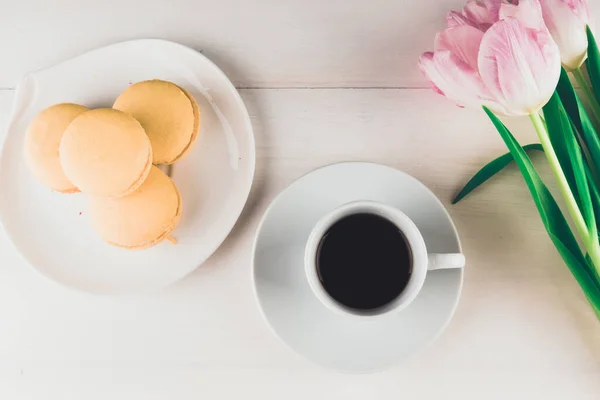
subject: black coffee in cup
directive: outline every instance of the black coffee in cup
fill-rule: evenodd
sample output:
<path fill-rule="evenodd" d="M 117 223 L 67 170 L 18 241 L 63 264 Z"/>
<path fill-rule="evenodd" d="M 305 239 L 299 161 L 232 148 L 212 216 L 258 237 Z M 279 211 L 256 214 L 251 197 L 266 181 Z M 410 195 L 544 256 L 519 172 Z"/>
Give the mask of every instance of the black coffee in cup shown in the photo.
<path fill-rule="evenodd" d="M 393 301 L 403 292 L 411 277 L 413 264 L 410 247 L 404 235 L 394 223 L 378 215 L 367 213 L 357 213 L 342 218 L 334 223 L 321 238 L 316 255 L 316 266 L 319 279 L 326 292 L 339 304 L 348 308 L 362 311 L 380 308 Z"/>

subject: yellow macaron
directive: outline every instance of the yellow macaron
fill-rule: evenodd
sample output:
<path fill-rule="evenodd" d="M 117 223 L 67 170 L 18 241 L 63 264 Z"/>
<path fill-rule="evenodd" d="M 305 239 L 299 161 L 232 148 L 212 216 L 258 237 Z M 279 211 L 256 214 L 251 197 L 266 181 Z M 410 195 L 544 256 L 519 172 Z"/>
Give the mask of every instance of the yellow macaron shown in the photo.
<path fill-rule="evenodd" d="M 63 193 L 74 193 L 79 192 L 78 187 L 70 181 L 64 172 L 60 162 L 59 153 L 59 146 L 64 133 L 70 123 L 81 114 L 89 110 L 85 107 L 80 105 L 68 103 L 61 103 L 47 108 L 40 112 L 33 120 L 27 129 L 24 146 L 26 163 L 36 178 L 50 189 Z"/>
<path fill-rule="evenodd" d="M 198 136 L 200 124 L 200 115 L 198 103 L 195 99 L 189 92 L 184 89 L 180 87 L 180 88 L 190 101 L 192 105 L 193 110 L 194 118 L 193 132 L 190 140 L 187 146 L 183 150 L 171 163 L 173 163 L 180 160 L 184 155 L 188 153 L 192 146 L 195 142 Z"/>
<path fill-rule="evenodd" d="M 150 80 L 137 83 L 126 89 L 114 102 L 113 108 L 129 113 L 141 123 L 149 137 L 153 148 L 153 164 L 171 164 L 180 159 L 191 147 L 198 135 L 200 120 L 199 108 L 195 99 L 186 91 L 173 83 L 160 80 Z"/>
<path fill-rule="evenodd" d="M 60 145 L 59 151 L 61 164 L 66 176 L 83 192 L 95 196 L 103 196 L 118 197 L 127 195 L 139 188 L 149 174 L 152 163 L 152 150 L 150 142 L 143 128 L 137 120 L 127 113 L 112 109 L 96 109 L 81 114 L 73 120 L 64 133 Z"/>
<path fill-rule="evenodd" d="M 132 250 L 146 249 L 155 245 L 166 239 L 171 240 L 170 235 L 177 225 L 180 219 L 182 207 L 180 194 L 172 180 L 157 167 L 153 166 L 146 180 L 139 188 L 129 195 L 120 198 L 98 197 L 89 197 L 89 211 L 92 225 L 95 229 L 106 242 L 112 245 Z"/>

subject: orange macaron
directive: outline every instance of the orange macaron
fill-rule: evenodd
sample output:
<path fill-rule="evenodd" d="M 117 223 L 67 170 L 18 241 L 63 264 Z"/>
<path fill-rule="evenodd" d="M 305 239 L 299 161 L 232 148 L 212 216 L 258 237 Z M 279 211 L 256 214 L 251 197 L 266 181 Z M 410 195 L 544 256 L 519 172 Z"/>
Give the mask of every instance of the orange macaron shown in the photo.
<path fill-rule="evenodd" d="M 114 102 L 113 108 L 129 113 L 141 123 L 149 137 L 152 144 L 154 164 L 171 164 L 182 158 L 191 148 L 197 138 L 200 124 L 200 112 L 197 102 L 190 93 L 173 83 L 160 80 L 150 80 L 137 83 L 127 88 Z"/>
<path fill-rule="evenodd" d="M 152 150 L 149 138 L 140 123 L 129 114 L 113 109 L 95 109 L 81 114 L 73 120 L 64 133 L 59 148 L 61 164 L 66 176 L 83 192 L 90 195 L 116 197 L 124 196 L 136 190 L 144 182 L 150 171 L 152 164 Z"/>
<path fill-rule="evenodd" d="M 129 195 L 117 198 L 92 196 L 89 200 L 89 211 L 92 225 L 104 240 L 111 245 L 133 250 L 145 249 L 153 246 L 165 240 L 172 240 L 170 235 L 177 225 L 181 217 L 182 203 L 179 192 L 172 180 L 157 167 L 153 166 L 145 182 L 137 189 Z"/>
<path fill-rule="evenodd" d="M 49 107 L 40 112 L 33 120 L 27 129 L 24 146 L 26 163 L 34 175 L 42 184 L 55 191 L 63 193 L 73 193 L 80 192 L 78 188 L 65 174 L 60 161 L 59 152 L 60 143 L 64 133 L 71 122 L 77 117 L 88 110 L 85 106 L 69 103 L 61 103 Z"/>

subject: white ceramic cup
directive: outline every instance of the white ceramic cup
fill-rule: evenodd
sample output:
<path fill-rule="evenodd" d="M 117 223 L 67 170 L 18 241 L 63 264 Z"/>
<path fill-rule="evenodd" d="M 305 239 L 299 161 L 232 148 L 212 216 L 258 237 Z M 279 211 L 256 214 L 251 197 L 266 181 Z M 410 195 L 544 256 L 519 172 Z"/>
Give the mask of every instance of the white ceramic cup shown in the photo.
<path fill-rule="evenodd" d="M 428 254 L 425 242 L 419 230 L 409 217 L 399 210 L 381 203 L 370 201 L 357 201 L 342 205 L 322 217 L 314 227 L 310 235 L 305 248 L 305 271 L 310 287 L 317 298 L 327 307 L 343 314 L 362 317 L 377 317 L 398 312 L 408 306 L 417 296 L 423 286 L 428 271 L 441 269 L 462 268 L 465 264 L 465 258 L 463 254 Z M 323 287 L 318 276 L 316 261 L 318 247 L 321 240 L 331 226 L 348 215 L 366 213 L 381 216 L 396 225 L 403 234 L 410 248 L 412 255 L 412 274 L 406 286 L 399 296 L 391 302 L 379 308 L 371 310 L 358 310 L 347 307 L 339 303 L 330 296 Z"/>

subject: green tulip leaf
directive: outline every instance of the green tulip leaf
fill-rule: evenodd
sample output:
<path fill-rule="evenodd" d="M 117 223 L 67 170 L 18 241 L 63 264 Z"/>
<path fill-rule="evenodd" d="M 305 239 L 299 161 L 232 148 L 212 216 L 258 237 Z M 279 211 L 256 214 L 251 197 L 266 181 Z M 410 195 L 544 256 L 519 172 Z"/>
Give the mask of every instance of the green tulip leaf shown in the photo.
<path fill-rule="evenodd" d="M 586 263 L 582 264 L 578 257 L 572 253 L 570 249 L 555 235 L 553 233 L 549 233 L 550 238 L 557 249 L 563 260 L 580 286 L 597 317 L 600 319 L 600 291 L 597 278 L 594 276 L 590 276 L 589 271 L 591 268 L 592 263 L 588 256 L 585 257 Z"/>
<path fill-rule="evenodd" d="M 585 169 L 586 175 L 588 179 L 588 183 L 590 190 L 590 194 L 595 215 L 596 215 L 596 231 L 600 231 L 600 218 L 597 217 L 600 216 L 600 191 L 596 182 L 595 176 L 592 173 L 590 168 L 586 164 Z"/>
<path fill-rule="evenodd" d="M 600 171 L 600 139 L 592 122 L 573 86 L 566 71 L 563 68 L 561 74 L 557 88 L 558 93 L 565 109 L 580 136 L 588 152 L 590 165 L 592 165 L 596 171 Z"/>
<path fill-rule="evenodd" d="M 592 171 L 600 171 L 600 139 L 592 122 L 573 86 L 566 71 L 562 68 L 560 79 L 557 88 L 558 93 L 565 109 L 570 118 L 575 130 L 587 151 L 583 153 L 587 160 L 585 170 L 588 180 L 592 202 L 596 218 L 596 230 L 600 232 L 600 193 L 597 182 L 598 182 L 597 176 Z"/>
<path fill-rule="evenodd" d="M 596 278 L 593 266 L 586 259 L 561 210 L 547 187 L 542 180 L 529 157 L 511 133 L 504 125 L 487 107 L 483 107 L 485 111 L 501 136 L 511 153 L 529 189 L 544 226 L 556 248 L 582 289 L 597 315 L 600 315 L 600 284 Z"/>
<path fill-rule="evenodd" d="M 557 92 L 555 92 L 543 109 L 547 129 L 549 137 L 560 164 L 562 170 L 566 177 L 571 190 L 586 222 L 589 231 L 595 235 L 597 241 L 597 233 L 594 208 L 593 206 L 588 183 L 588 176 L 580 145 L 577 138 L 576 132 Z"/>
<path fill-rule="evenodd" d="M 493 160 L 487 164 L 476 173 L 458 193 L 452 203 L 453 204 L 457 203 L 477 188 L 490 179 L 495 175 L 502 170 L 514 160 L 513 155 L 509 152 Z M 543 147 L 538 143 L 522 146 L 525 151 L 535 150 L 539 151 L 543 151 Z"/>
<path fill-rule="evenodd" d="M 592 32 L 589 26 L 587 25 L 586 30 L 588 42 L 588 59 L 586 63 L 587 68 L 590 79 L 596 98 L 600 101 L 600 52 L 598 48 L 598 45 Z"/>

